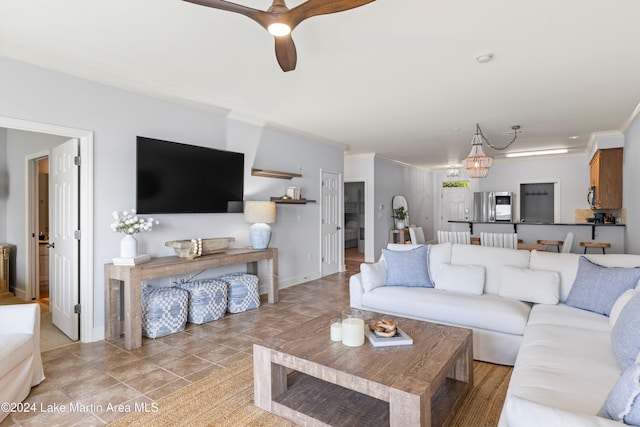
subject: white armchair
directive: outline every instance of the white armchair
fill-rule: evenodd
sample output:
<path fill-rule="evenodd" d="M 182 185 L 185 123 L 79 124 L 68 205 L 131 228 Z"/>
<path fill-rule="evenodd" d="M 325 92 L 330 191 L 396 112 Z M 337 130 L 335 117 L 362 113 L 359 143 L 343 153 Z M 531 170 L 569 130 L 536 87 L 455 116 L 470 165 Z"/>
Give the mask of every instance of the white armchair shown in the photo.
<path fill-rule="evenodd" d="M 0 305 L 0 402 L 22 402 L 29 394 L 31 388 L 44 380 L 44 375 L 40 352 L 40 306 L 36 304 Z M 0 416 L 0 422 L 7 416 L 9 412 L 1 411 Z"/>

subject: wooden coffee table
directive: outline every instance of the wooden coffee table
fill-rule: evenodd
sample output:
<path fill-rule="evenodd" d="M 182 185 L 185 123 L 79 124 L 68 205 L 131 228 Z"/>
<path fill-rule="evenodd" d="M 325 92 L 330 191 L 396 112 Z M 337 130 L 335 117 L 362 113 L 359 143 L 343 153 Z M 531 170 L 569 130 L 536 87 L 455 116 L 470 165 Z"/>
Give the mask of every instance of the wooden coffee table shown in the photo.
<path fill-rule="evenodd" d="M 412 346 L 374 347 L 366 340 L 362 347 L 348 347 L 330 340 L 329 320 L 340 315 L 321 317 L 254 345 L 253 351 L 254 371 L 254 399 L 256 406 L 299 424 L 308 426 L 343 425 L 439 426 L 449 424 L 473 384 L 472 330 L 368 312 L 374 319 L 391 318 L 415 341 Z"/>

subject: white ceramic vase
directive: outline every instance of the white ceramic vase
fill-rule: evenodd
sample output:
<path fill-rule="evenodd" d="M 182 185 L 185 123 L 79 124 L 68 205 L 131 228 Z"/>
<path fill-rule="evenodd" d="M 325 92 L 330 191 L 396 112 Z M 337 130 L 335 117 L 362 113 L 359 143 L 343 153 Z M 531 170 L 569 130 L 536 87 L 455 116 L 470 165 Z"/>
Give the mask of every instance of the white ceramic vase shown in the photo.
<path fill-rule="evenodd" d="M 133 235 L 125 234 L 120 244 L 120 258 L 134 258 L 137 256 L 138 248 L 138 243 L 136 239 Z"/>
<path fill-rule="evenodd" d="M 404 220 L 398 220 L 396 224 L 397 228 L 397 229 L 402 230 L 406 228 L 406 224 L 405 224 Z"/>

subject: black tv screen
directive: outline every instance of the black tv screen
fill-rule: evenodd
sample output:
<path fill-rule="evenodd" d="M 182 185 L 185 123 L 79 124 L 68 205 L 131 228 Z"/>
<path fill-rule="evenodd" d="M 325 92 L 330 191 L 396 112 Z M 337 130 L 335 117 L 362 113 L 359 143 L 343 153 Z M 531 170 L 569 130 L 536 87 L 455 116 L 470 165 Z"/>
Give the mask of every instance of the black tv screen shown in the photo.
<path fill-rule="evenodd" d="M 137 136 L 137 198 L 136 209 L 139 214 L 178 213 L 222 213 L 243 212 L 244 153 L 239 153 Z"/>

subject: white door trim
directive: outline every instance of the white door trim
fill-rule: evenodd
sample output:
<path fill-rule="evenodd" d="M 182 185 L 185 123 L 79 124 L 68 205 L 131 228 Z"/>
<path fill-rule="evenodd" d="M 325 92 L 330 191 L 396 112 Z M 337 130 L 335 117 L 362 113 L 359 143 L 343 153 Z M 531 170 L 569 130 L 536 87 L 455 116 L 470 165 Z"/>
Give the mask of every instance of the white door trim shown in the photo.
<path fill-rule="evenodd" d="M 339 220 L 340 227 L 338 257 L 338 267 L 340 272 L 345 271 L 344 250 L 344 179 L 343 172 L 324 168 L 320 168 L 320 201 L 322 204 L 324 187 L 323 186 L 323 175 L 325 172 L 338 175 L 338 199 L 337 208 L 339 212 L 337 213 Z M 320 266 L 321 277 L 323 275 L 322 254 L 324 254 L 323 241 L 322 206 L 320 206 L 320 232 L 319 230 L 320 238 Z"/>
<path fill-rule="evenodd" d="M 25 298 L 28 302 L 34 298 L 39 298 L 39 256 L 38 237 L 32 234 L 38 232 L 36 216 L 39 203 L 38 196 L 38 183 L 36 175 L 36 164 L 38 160 L 49 156 L 49 150 L 45 150 L 37 153 L 30 154 L 25 157 L 25 210 L 27 217 L 25 232 L 25 240 L 27 243 L 26 271 L 27 285 L 25 291 Z"/>
<path fill-rule="evenodd" d="M 82 307 L 80 317 L 80 341 L 89 342 L 104 338 L 104 327 L 94 331 L 94 259 L 93 242 L 94 238 L 93 209 L 93 131 L 66 127 L 0 116 L 0 127 L 18 130 L 50 134 L 79 139 L 81 163 L 80 170 L 80 230 L 81 234 L 80 245 L 80 303 Z"/>

